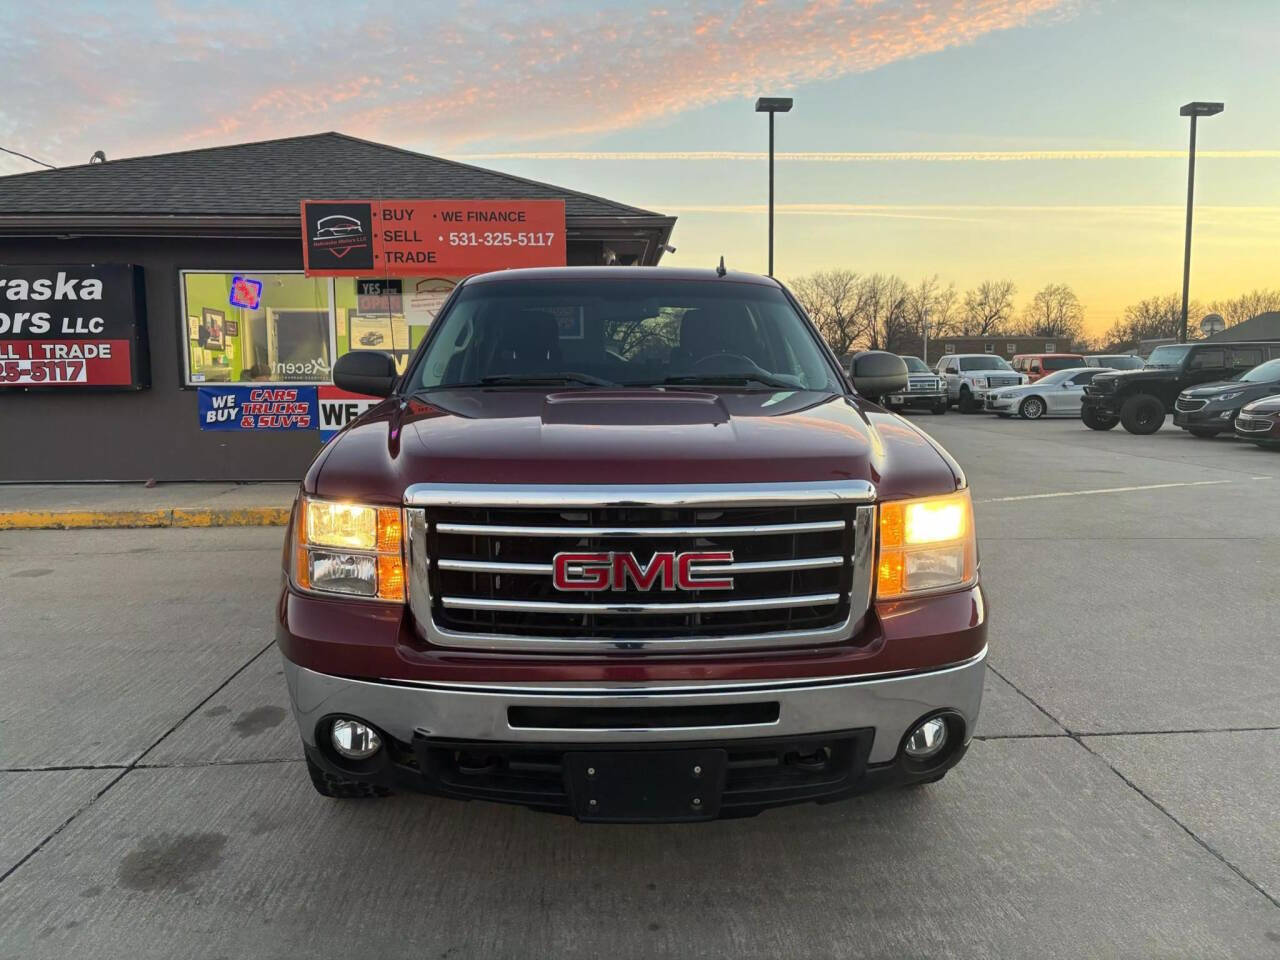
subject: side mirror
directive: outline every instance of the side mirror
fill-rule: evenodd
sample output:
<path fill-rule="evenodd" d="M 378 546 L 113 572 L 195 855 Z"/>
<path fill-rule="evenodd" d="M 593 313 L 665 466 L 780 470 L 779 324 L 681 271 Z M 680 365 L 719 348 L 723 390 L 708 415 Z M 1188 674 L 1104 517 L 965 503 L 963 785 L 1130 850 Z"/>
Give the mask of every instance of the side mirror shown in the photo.
<path fill-rule="evenodd" d="M 333 383 L 341 389 L 360 394 L 384 397 L 391 394 L 398 376 L 394 356 L 382 351 L 356 350 L 347 353 L 337 359 L 333 371 Z"/>
<path fill-rule="evenodd" d="M 884 395 L 905 389 L 908 384 L 908 374 L 906 364 L 898 355 L 882 351 L 862 351 L 852 357 L 850 363 L 850 374 L 855 391 L 861 396 L 869 400 L 877 401 Z"/>

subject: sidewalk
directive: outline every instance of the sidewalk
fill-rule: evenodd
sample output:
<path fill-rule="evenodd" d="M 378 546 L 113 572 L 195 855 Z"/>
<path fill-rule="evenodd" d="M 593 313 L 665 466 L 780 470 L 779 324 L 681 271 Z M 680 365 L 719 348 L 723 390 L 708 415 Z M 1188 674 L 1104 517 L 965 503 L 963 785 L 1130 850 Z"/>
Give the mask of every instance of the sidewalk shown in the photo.
<path fill-rule="evenodd" d="M 160 483 L 149 489 L 142 484 L 38 484 L 0 485 L 0 530 L 153 527 L 268 526 L 286 525 L 298 485 L 294 482 L 273 483 Z"/>

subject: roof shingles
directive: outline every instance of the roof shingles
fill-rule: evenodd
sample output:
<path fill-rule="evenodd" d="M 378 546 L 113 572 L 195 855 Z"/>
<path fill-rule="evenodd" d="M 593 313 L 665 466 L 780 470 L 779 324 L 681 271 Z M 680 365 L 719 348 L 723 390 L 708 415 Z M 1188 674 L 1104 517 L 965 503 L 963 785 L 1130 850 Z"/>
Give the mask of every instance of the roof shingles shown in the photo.
<path fill-rule="evenodd" d="M 297 215 L 302 199 L 391 198 L 564 199 L 569 217 L 653 217 L 659 214 L 583 193 L 332 132 L 305 136 L 134 158 L 0 177 L 0 214 L 183 215 Z"/>

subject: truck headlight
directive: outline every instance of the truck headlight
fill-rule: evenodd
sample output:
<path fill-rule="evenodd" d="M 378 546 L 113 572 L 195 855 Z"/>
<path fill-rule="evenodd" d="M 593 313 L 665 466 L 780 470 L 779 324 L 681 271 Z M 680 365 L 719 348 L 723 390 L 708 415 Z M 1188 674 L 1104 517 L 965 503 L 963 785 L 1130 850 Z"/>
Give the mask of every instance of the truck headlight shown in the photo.
<path fill-rule="evenodd" d="M 953 494 L 912 500 L 883 502 L 879 506 L 879 556 L 877 566 L 877 597 L 882 600 L 972 586 L 977 580 L 977 551 L 970 492 L 966 489 Z"/>
<path fill-rule="evenodd" d="M 349 595 L 398 602 L 405 600 L 405 577 L 402 544 L 401 509 L 301 497 L 294 523 L 293 582 L 301 589 L 313 592 Z"/>
<path fill-rule="evenodd" d="M 975 377 L 971 379 L 974 387 L 985 388 L 987 385 L 987 378 L 983 377 Z"/>

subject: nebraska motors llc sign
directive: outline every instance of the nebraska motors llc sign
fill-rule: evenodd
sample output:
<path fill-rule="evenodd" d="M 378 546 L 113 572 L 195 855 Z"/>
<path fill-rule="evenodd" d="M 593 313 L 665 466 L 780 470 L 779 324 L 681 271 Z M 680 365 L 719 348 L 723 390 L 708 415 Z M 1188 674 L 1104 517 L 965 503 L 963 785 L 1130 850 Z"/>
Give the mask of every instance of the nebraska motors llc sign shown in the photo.
<path fill-rule="evenodd" d="M 94 389 L 117 390 L 140 389 L 149 384 L 149 367 L 147 363 L 141 268 L 125 264 L 90 264 L 57 266 L 0 265 L 0 389 Z"/>

